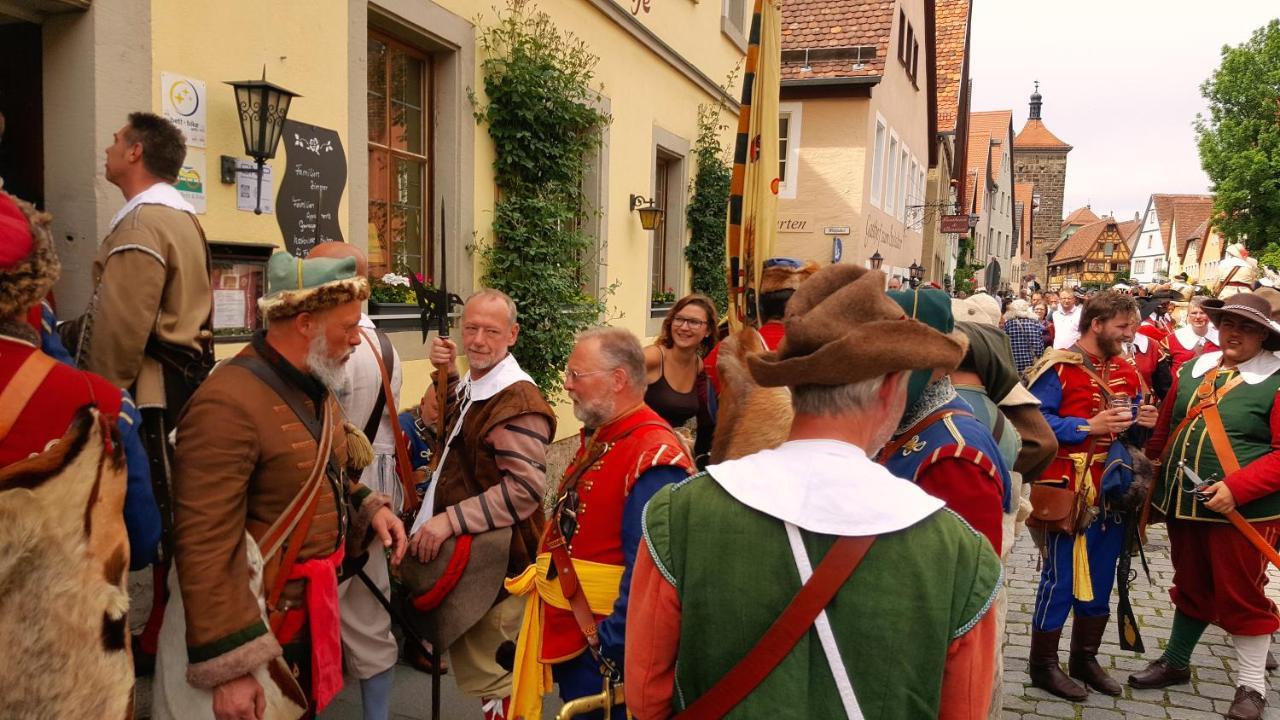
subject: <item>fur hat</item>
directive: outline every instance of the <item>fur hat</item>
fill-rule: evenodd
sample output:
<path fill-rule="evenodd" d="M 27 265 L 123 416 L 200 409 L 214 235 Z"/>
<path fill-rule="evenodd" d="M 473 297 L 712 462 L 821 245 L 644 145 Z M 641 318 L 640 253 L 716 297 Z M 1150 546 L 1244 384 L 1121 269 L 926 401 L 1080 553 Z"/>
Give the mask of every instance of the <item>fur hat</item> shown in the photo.
<path fill-rule="evenodd" d="M 1268 334 L 1261 346 L 1266 351 L 1280 351 L 1280 326 L 1272 317 L 1272 308 L 1268 300 L 1253 293 L 1239 293 L 1226 300 L 1212 298 L 1203 302 L 1202 308 L 1217 328 L 1223 316 L 1228 314 L 1254 322 L 1267 330 Z"/>
<path fill-rule="evenodd" d="M 356 274 L 356 260 L 352 257 L 338 259 L 330 258 L 300 259 L 286 252 L 278 252 L 271 256 L 267 265 L 267 294 L 258 301 L 263 316 L 268 320 L 327 309 L 354 300 L 362 301 L 370 297 L 367 279 Z"/>
<path fill-rule="evenodd" d="M 794 290 L 798 288 L 802 282 L 818 271 L 818 264 L 812 261 L 802 262 L 789 258 L 777 257 L 765 261 L 760 283 L 760 290 L 761 294 L 769 293 L 787 289 Z"/>
<path fill-rule="evenodd" d="M 50 228 L 52 217 L 47 213 L 39 211 L 27 202 L 0 191 L 0 318 L 14 318 L 22 315 L 46 296 L 60 275 L 60 263 L 53 246 Z"/>
<path fill-rule="evenodd" d="M 843 385 L 880 377 L 894 372 L 938 368 L 951 371 L 963 358 L 965 346 L 958 340 L 908 317 L 901 307 L 886 295 L 884 273 L 848 264 L 834 264 L 820 270 L 798 288 L 787 305 L 784 338 L 776 351 L 748 356 L 749 371 L 760 386 Z"/>

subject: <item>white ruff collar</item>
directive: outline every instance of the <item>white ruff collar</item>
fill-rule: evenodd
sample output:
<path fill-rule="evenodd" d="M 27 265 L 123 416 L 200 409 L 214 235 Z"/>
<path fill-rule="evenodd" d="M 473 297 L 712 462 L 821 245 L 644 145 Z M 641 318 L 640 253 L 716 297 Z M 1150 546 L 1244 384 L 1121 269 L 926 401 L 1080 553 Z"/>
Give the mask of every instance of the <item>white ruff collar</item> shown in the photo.
<path fill-rule="evenodd" d="M 871 460 L 860 447 L 834 440 L 798 440 L 787 442 L 776 448 L 708 467 L 707 472 L 733 497 L 749 507 L 812 532 L 831 535 L 856 536 L 888 533 L 912 526 L 943 507 L 945 502 L 929 495 L 909 481 L 893 476 L 887 469 Z"/>
<path fill-rule="evenodd" d="M 1192 327 L 1188 325 L 1178 329 L 1174 334 L 1181 345 L 1187 349 L 1193 349 L 1202 338 L 1211 343 L 1217 345 L 1219 341 L 1218 330 L 1210 323 L 1206 335 L 1202 336 L 1197 335 Z"/>
<path fill-rule="evenodd" d="M 1252 359 L 1236 367 L 1240 373 L 1245 383 L 1252 385 L 1260 383 L 1280 369 L 1280 358 L 1273 352 L 1261 351 Z M 1192 377 L 1198 378 L 1203 376 L 1209 370 L 1218 366 L 1224 354 L 1220 351 L 1202 354 L 1196 361 L 1192 369 Z"/>
<path fill-rule="evenodd" d="M 522 381 L 534 382 L 532 378 L 521 369 L 514 356 L 508 352 L 506 357 L 479 379 L 472 380 L 470 371 L 463 377 L 457 388 L 458 395 L 462 396 L 469 390 L 470 397 L 473 402 L 477 402 L 487 400 L 513 384 Z"/>
<path fill-rule="evenodd" d="M 1134 345 L 1140 353 L 1146 353 L 1150 345 L 1151 341 L 1150 337 L 1141 333 L 1136 333 L 1133 342 Z"/>
<path fill-rule="evenodd" d="M 195 214 L 195 208 L 181 196 L 175 188 L 167 183 L 159 182 L 135 196 L 113 217 L 110 226 L 111 232 L 131 212 L 139 206 L 145 204 L 156 204 L 161 205 L 185 212 Z"/>

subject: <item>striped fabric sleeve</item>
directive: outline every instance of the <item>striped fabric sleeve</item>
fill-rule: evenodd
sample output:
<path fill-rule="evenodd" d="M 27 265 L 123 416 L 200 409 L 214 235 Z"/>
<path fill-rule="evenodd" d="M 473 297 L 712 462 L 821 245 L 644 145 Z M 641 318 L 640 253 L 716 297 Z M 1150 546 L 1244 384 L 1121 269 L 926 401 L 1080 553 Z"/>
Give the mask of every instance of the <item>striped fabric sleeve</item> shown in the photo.
<path fill-rule="evenodd" d="M 551 425 L 543 415 L 528 413 L 514 417 L 490 430 L 485 440 L 494 449 L 495 461 L 502 481 L 480 493 L 448 508 L 447 515 L 455 535 L 466 533 L 477 533 L 512 525 L 529 517 L 540 508 L 546 487 L 546 452 L 551 440 Z"/>

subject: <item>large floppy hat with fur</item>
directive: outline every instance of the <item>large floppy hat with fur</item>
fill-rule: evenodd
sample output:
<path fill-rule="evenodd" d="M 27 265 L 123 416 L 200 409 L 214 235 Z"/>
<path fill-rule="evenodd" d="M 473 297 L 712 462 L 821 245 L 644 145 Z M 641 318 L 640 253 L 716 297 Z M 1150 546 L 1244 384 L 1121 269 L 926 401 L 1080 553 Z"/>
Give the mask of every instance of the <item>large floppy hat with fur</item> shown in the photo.
<path fill-rule="evenodd" d="M 60 275 L 60 263 L 53 246 L 50 228 L 52 217 L 47 213 L 36 210 L 32 205 L 0 190 L 0 318 L 13 318 L 21 315 L 44 299 Z"/>
<path fill-rule="evenodd" d="M 260 310 L 268 320 L 324 310 L 354 300 L 362 301 L 369 297 L 369 286 L 366 278 L 357 275 L 355 257 L 300 259 L 286 252 L 279 252 L 272 255 L 267 264 L 267 294 L 258 301 Z"/>
<path fill-rule="evenodd" d="M 792 258 L 776 257 L 765 261 L 760 282 L 760 292 L 764 294 L 788 289 L 795 290 L 806 280 L 819 270 L 819 266 L 814 261 L 801 262 Z"/>
<path fill-rule="evenodd" d="M 761 386 L 843 385 L 876 378 L 895 372 L 925 369 L 953 370 L 964 356 L 965 346 L 958 340 L 911 318 L 884 291 L 885 279 L 883 273 L 843 263 L 821 269 L 799 287 L 788 303 L 783 340 L 776 351 L 749 356 L 748 363 L 752 375 Z"/>

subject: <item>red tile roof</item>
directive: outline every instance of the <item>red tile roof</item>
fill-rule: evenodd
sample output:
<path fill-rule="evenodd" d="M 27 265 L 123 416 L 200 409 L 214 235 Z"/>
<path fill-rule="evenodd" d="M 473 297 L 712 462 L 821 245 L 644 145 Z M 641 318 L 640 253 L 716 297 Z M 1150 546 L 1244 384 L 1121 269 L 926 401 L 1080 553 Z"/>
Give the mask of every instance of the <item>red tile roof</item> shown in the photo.
<path fill-rule="evenodd" d="M 1049 263 L 1052 266 L 1083 259 L 1109 227 L 1114 227 L 1126 245 L 1129 237 L 1138 231 L 1140 222 L 1131 220 L 1118 223 L 1111 216 L 1083 226 L 1055 250 Z"/>
<path fill-rule="evenodd" d="M 971 112 L 969 116 L 966 191 L 965 197 L 973 200 L 971 207 L 975 215 L 982 212 L 986 183 L 993 170 L 998 170 L 1008 143 L 1012 119 L 1012 112 L 1008 110 L 1000 111 Z M 983 188 L 983 192 L 975 192 L 975 182 L 977 188 Z"/>
<path fill-rule="evenodd" d="M 1172 205 L 1172 223 L 1171 232 L 1176 243 L 1176 250 L 1179 258 L 1185 258 L 1188 241 L 1195 237 L 1204 237 L 1194 233 L 1208 220 L 1212 211 L 1212 198 L 1176 199 Z"/>
<path fill-rule="evenodd" d="M 1062 223 L 1062 229 L 1072 226 L 1081 226 L 1095 222 L 1102 219 L 1092 212 L 1091 208 L 1086 206 L 1078 209 L 1069 214 L 1067 218 Z"/>
<path fill-rule="evenodd" d="M 1063 150 L 1069 151 L 1072 147 L 1058 138 L 1050 132 L 1040 119 L 1029 119 L 1024 127 L 1018 134 L 1014 142 L 1016 148 L 1033 150 L 1038 149 Z"/>
<path fill-rule="evenodd" d="M 809 60 L 810 71 L 803 70 L 804 59 L 789 57 L 782 65 L 782 81 L 822 78 L 857 77 L 882 77 L 889 52 L 897 5 L 896 0 L 787 0 L 781 4 L 782 22 L 782 48 L 783 52 L 868 46 L 875 48 L 875 58 L 863 61 L 863 69 L 854 69 L 850 60 Z M 914 28 L 923 46 L 924 27 Z"/>
<path fill-rule="evenodd" d="M 1170 246 L 1170 235 L 1174 214 L 1174 204 L 1178 202 L 1194 201 L 1212 204 L 1213 196 L 1200 194 L 1153 194 L 1152 199 L 1154 203 L 1163 244 L 1167 253 Z"/>
<path fill-rule="evenodd" d="M 969 0 L 936 0 L 935 27 L 936 45 L 935 50 L 938 132 L 955 132 L 960 92 L 969 28 L 971 6 Z"/>

